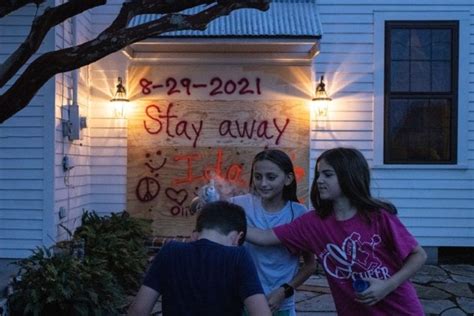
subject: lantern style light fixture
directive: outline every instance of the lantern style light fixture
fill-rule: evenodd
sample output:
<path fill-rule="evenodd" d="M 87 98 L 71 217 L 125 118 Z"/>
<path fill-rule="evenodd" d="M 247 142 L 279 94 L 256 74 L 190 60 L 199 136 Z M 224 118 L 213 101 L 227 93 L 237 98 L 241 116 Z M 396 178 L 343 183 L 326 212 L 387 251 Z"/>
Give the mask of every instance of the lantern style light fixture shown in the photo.
<path fill-rule="evenodd" d="M 122 83 L 122 78 L 118 76 L 118 83 L 116 86 L 116 91 L 113 98 L 109 101 L 114 105 L 115 116 L 121 118 L 125 117 L 126 105 L 127 105 L 129 101 L 126 94 L 126 90 Z"/>
<path fill-rule="evenodd" d="M 332 99 L 328 96 L 326 91 L 325 88 L 324 80 L 324 76 L 321 76 L 320 81 L 317 86 L 316 89 L 314 98 L 312 99 L 313 107 L 317 112 L 318 117 L 327 117 L 328 113 L 328 109 L 329 103 Z"/>

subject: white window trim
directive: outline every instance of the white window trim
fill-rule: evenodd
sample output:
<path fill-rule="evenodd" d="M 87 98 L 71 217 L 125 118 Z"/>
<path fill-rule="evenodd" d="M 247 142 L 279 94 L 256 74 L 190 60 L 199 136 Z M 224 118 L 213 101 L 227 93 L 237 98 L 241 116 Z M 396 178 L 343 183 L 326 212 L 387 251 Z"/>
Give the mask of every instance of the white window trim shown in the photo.
<path fill-rule="evenodd" d="M 374 129 L 374 155 L 373 168 L 388 169 L 468 169 L 468 133 L 469 81 L 469 47 L 470 41 L 469 26 L 470 11 L 461 11 L 447 12 L 445 11 L 425 13 L 427 12 L 406 12 L 402 11 L 378 12 L 374 12 L 374 22 L 375 26 L 374 39 L 374 109 L 373 113 Z M 421 164 L 406 164 L 400 165 L 384 164 L 383 160 L 384 148 L 384 83 L 385 51 L 385 23 L 387 20 L 392 21 L 400 20 L 407 21 L 459 21 L 458 95 L 457 154 L 457 163 L 452 165 L 436 164 L 425 165 Z"/>

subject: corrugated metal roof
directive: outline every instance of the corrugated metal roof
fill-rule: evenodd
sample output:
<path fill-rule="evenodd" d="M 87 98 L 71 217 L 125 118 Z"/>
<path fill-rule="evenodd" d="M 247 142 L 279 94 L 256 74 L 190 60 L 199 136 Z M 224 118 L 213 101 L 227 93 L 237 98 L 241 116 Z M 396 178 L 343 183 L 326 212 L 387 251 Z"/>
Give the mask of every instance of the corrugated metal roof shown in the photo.
<path fill-rule="evenodd" d="M 264 12 L 254 9 L 240 9 L 233 12 L 230 15 L 219 18 L 211 22 L 205 31 L 189 30 L 170 32 L 164 34 L 159 37 L 311 37 L 320 38 L 322 34 L 321 26 L 316 8 L 316 0 L 273 0 L 268 10 Z M 161 15 L 154 14 L 138 15 L 130 21 L 129 26 L 132 27 L 158 19 Z M 182 12 L 184 14 L 195 14 L 203 10 L 204 6 L 199 6 Z"/>

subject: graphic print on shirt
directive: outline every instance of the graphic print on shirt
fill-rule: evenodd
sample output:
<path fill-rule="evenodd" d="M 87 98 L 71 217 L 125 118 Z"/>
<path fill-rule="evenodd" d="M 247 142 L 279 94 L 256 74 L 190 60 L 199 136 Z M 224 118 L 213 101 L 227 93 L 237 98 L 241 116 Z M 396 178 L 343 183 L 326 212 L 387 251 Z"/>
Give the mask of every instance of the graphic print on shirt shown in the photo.
<path fill-rule="evenodd" d="M 345 238 L 341 246 L 332 243 L 328 243 L 325 250 L 319 255 L 322 259 L 323 265 L 326 272 L 333 277 L 339 279 L 352 279 L 366 277 L 370 277 L 384 280 L 390 278 L 387 266 L 383 266 L 380 259 L 376 257 L 375 252 L 376 247 L 381 243 L 381 238 L 377 233 L 372 236 L 370 241 L 365 241 L 361 240 L 361 235 L 354 231 L 350 236 Z"/>

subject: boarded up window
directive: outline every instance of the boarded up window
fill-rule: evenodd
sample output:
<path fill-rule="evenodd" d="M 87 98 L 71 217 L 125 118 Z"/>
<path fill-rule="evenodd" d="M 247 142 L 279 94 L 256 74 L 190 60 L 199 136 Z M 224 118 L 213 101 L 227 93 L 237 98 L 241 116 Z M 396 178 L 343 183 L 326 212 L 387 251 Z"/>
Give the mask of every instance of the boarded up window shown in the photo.
<path fill-rule="evenodd" d="M 225 67 L 181 67 L 135 67 L 130 70 L 133 109 L 129 111 L 128 134 L 127 208 L 133 215 L 152 219 L 156 235 L 166 236 L 189 235 L 196 220 L 188 207 L 201 186 L 214 177 L 223 198 L 246 192 L 248 188 L 251 162 L 255 154 L 267 148 L 280 148 L 290 155 L 296 168 L 299 198 L 303 201 L 307 201 L 309 156 L 309 108 L 299 86 L 310 81 L 309 68 L 294 72 L 289 66 L 274 70 L 270 67 L 253 67 L 247 71 L 243 66 Z"/>

